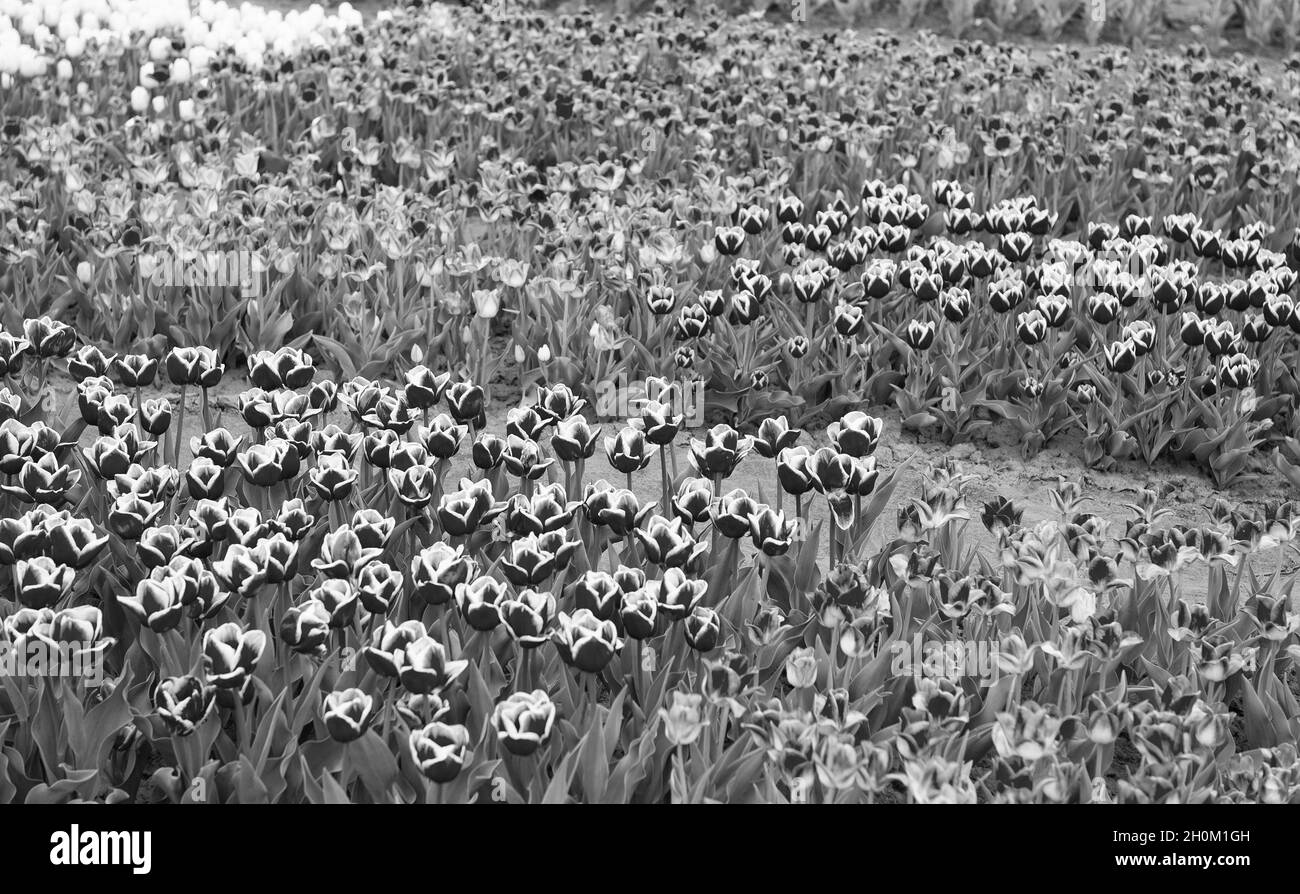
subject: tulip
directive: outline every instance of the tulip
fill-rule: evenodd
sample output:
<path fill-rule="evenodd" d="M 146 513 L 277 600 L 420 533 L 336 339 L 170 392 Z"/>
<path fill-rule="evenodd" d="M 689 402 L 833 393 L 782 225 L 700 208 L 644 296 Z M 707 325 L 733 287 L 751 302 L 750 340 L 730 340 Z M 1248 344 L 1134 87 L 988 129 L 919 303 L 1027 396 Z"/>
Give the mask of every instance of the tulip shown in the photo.
<path fill-rule="evenodd" d="M 818 673 L 818 664 L 814 651 L 811 647 L 800 647 L 792 651 L 785 661 L 785 674 L 788 682 L 794 689 L 806 689 L 816 685 Z"/>
<path fill-rule="evenodd" d="M 366 730 L 375 714 L 373 698 L 358 688 L 349 688 L 344 690 L 332 692 L 325 695 L 322 710 L 322 717 L 329 735 L 337 742 L 345 743 L 357 740 Z"/>
<path fill-rule="evenodd" d="M 688 578 L 682 570 L 677 568 L 671 568 L 666 570 L 660 580 L 648 582 L 645 586 L 648 593 L 656 598 L 659 613 L 669 621 L 678 621 L 689 615 L 700 603 L 708 589 L 707 581 Z"/>
<path fill-rule="evenodd" d="M 41 359 L 50 359 L 65 356 L 71 352 L 76 336 L 75 330 L 66 324 L 52 319 L 48 315 L 37 318 L 25 320 L 23 326 L 25 340 L 34 354 Z"/>
<path fill-rule="evenodd" d="M 613 576 L 605 572 L 597 571 L 588 571 L 569 585 L 566 594 L 573 599 L 576 608 L 589 610 L 601 620 L 612 620 L 619 609 L 623 596 L 623 591 Z"/>
<path fill-rule="evenodd" d="M 232 594 L 246 598 L 252 598 L 266 582 L 266 566 L 262 556 L 256 551 L 242 544 L 232 544 L 221 559 L 211 563 L 211 569 L 221 586 Z"/>
<path fill-rule="evenodd" d="M 357 585 L 358 595 L 363 606 L 367 611 L 381 615 L 387 613 L 393 600 L 401 590 L 404 576 L 383 562 L 375 561 L 363 567 L 359 576 Z"/>
<path fill-rule="evenodd" d="M 49 544 L 50 554 L 56 563 L 79 569 L 88 567 L 102 551 L 108 540 L 107 535 L 101 535 L 92 522 L 87 519 L 71 518 L 49 528 Z M 4 535 L 0 532 L 0 543 Z"/>
<path fill-rule="evenodd" d="M 432 419 L 428 427 L 420 427 L 417 431 L 417 436 L 430 455 L 441 460 L 448 460 L 455 456 L 467 431 L 466 427 L 455 423 L 449 415 L 440 414 Z"/>
<path fill-rule="evenodd" d="M 182 737 L 190 735 L 211 715 L 215 699 L 215 688 L 194 676 L 186 675 L 162 679 L 155 688 L 153 694 L 154 707 L 170 734 Z"/>
<path fill-rule="evenodd" d="M 490 483 L 483 481 L 473 482 L 467 479 L 460 479 L 460 490 L 444 495 L 437 509 L 437 516 L 445 532 L 452 536 L 467 536 L 477 530 L 479 526 L 492 520 L 504 509 L 505 504 L 495 501 Z"/>
<path fill-rule="evenodd" d="M 433 469 L 426 465 L 418 464 L 400 470 L 396 467 L 388 469 L 388 482 L 400 501 L 412 510 L 421 510 L 432 501 L 437 480 L 437 476 Z"/>
<path fill-rule="evenodd" d="M 454 420 L 459 423 L 472 425 L 476 428 L 483 428 L 486 422 L 484 412 L 485 396 L 482 387 L 464 382 L 456 382 L 449 385 L 444 393 L 444 397 Z"/>
<path fill-rule="evenodd" d="M 441 643 L 429 636 L 423 635 L 408 643 L 394 656 L 402 686 L 410 692 L 418 694 L 429 694 L 441 689 L 457 679 L 468 667 L 468 660 L 448 661 L 445 649 Z"/>
<path fill-rule="evenodd" d="M 529 692 L 515 692 L 495 706 L 491 721 L 497 733 L 498 740 L 509 753 L 518 757 L 527 757 L 533 754 L 549 740 L 557 714 L 556 707 L 545 691 L 539 689 Z"/>
<path fill-rule="evenodd" d="M 47 556 L 37 556 L 30 559 L 19 560 L 16 564 L 16 590 L 18 601 L 25 606 L 38 609 L 52 606 L 61 600 L 70 590 L 76 574 L 72 568 L 57 563 Z"/>
<path fill-rule="evenodd" d="M 109 529 L 120 538 L 127 541 L 135 541 L 139 539 L 146 528 L 150 526 L 162 511 L 164 503 L 145 500 L 130 494 L 115 499 L 109 511 L 108 522 Z"/>
<path fill-rule="evenodd" d="M 239 455 L 239 449 L 243 442 L 243 436 L 236 437 L 224 428 L 217 428 L 190 440 L 191 451 L 196 458 L 203 457 L 224 468 L 228 468 L 235 463 Z"/>
<path fill-rule="evenodd" d="M 408 620 L 399 625 L 393 625 L 391 621 L 385 620 L 382 627 L 374 632 L 371 645 L 366 648 L 364 653 L 367 661 L 377 674 L 392 678 L 398 677 L 404 660 L 404 653 L 407 647 L 425 637 L 427 632 L 423 624 L 417 620 Z"/>
<path fill-rule="evenodd" d="M 474 560 L 466 556 L 461 546 L 453 547 L 441 541 L 437 541 L 416 555 L 412 563 L 411 577 L 415 596 L 429 605 L 438 605 L 448 602 L 454 597 L 457 587 L 466 582 L 477 571 Z"/>
<path fill-rule="evenodd" d="M 706 725 L 702 707 L 703 696 L 697 693 L 684 693 L 675 689 L 672 693 L 672 703 L 670 707 L 660 709 L 659 713 L 662 720 L 664 733 L 670 744 L 676 747 L 683 747 L 691 744 L 699 738 Z"/>
<path fill-rule="evenodd" d="M 801 435 L 801 430 L 790 428 L 786 417 L 782 415 L 777 417 L 768 417 L 763 419 L 752 442 L 755 449 L 765 458 L 774 459 L 783 451 L 793 446 Z"/>
<path fill-rule="evenodd" d="M 516 493 L 506 504 L 504 525 L 507 531 L 517 535 L 539 534 L 565 529 L 572 521 L 580 502 L 567 500 L 563 486 L 559 482 L 541 487 L 531 498 Z"/>
<path fill-rule="evenodd" d="M 265 647 L 265 634 L 259 630 L 244 631 L 237 622 L 229 622 L 205 632 L 202 644 L 203 661 L 206 678 L 219 689 L 230 690 L 243 689 L 261 658 Z"/>
<path fill-rule="evenodd" d="M 420 410 L 428 410 L 439 402 L 450 380 L 450 373 L 436 374 L 423 365 L 418 365 L 406 373 L 405 395 L 409 405 Z"/>
<path fill-rule="evenodd" d="M 322 604 L 329 616 L 329 625 L 335 629 L 343 629 L 352 626 L 356 618 L 360 594 L 349 579 L 329 578 L 308 592 L 307 598 L 318 601 Z"/>
<path fill-rule="evenodd" d="M 623 540 L 629 537 L 653 508 L 653 503 L 642 507 L 634 493 L 626 489 L 615 489 L 602 479 L 587 487 L 584 499 L 584 506 L 589 520 L 594 525 L 608 529 L 610 536 L 617 540 Z"/>
<path fill-rule="evenodd" d="M 489 576 L 482 576 L 456 586 L 455 595 L 461 615 L 473 629 L 481 631 L 491 631 L 501 623 L 500 603 L 504 601 L 507 595 L 506 585 Z"/>
<path fill-rule="evenodd" d="M 623 644 L 612 621 L 602 621 L 589 610 L 579 609 L 571 616 L 561 611 L 558 616 L 559 628 L 552 637 L 563 661 L 568 665 L 586 673 L 597 673 L 605 667 Z"/>
<path fill-rule="evenodd" d="M 281 620 L 279 631 L 280 638 L 296 653 L 316 655 L 321 653 L 329 642 L 331 616 L 327 607 L 319 600 L 308 598 L 301 603 L 287 609 Z"/>
<path fill-rule="evenodd" d="M 443 784 L 451 781 L 458 775 L 468 758 L 473 744 L 469 732 L 463 725 L 449 725 L 439 722 L 434 722 L 411 733 L 409 739 L 409 748 L 412 759 L 423 775 L 432 782 Z"/>
<path fill-rule="evenodd" d="M 556 455 L 563 461 L 572 463 L 589 458 L 594 454 L 597 440 L 600 433 L 599 427 L 593 429 L 583 417 L 574 415 L 565 418 L 559 422 L 552 436 L 551 445 Z"/>
<path fill-rule="evenodd" d="M 340 579 L 356 577 L 364 566 L 382 554 L 382 549 L 364 547 L 355 531 L 347 524 L 327 534 L 322 542 L 320 557 L 312 562 L 313 567 L 328 577 Z"/>
<path fill-rule="evenodd" d="M 691 439 L 690 446 L 690 458 L 692 465 L 700 475 L 714 480 L 729 476 L 752 447 L 753 442 L 752 438 L 741 436 L 736 430 L 725 424 L 720 424 L 707 431 L 703 440 Z"/>
<path fill-rule="evenodd" d="M 517 587 L 538 586 L 555 574 L 566 568 L 573 553 L 580 544 L 576 541 L 568 541 L 562 531 L 542 535 L 529 534 L 510 543 L 506 556 L 501 557 L 501 567 L 508 580 Z"/>
<path fill-rule="evenodd" d="M 748 535 L 750 531 L 750 518 L 758 512 L 758 505 L 742 489 L 735 489 L 721 497 L 711 511 L 711 516 L 718 533 L 730 539 L 739 539 Z"/>
<path fill-rule="evenodd" d="M 686 617 L 684 627 L 686 640 L 689 646 L 697 652 L 706 653 L 716 648 L 721 632 L 721 622 L 717 613 L 712 609 L 702 606 L 698 606 Z"/>
<path fill-rule="evenodd" d="M 520 647 L 530 649 L 539 647 L 548 640 L 547 629 L 556 607 L 554 598 L 549 592 L 539 592 L 532 589 L 522 589 L 517 596 L 506 599 L 500 603 L 499 610 L 502 620 L 511 636 Z"/>
<path fill-rule="evenodd" d="M 635 534 L 643 548 L 646 562 L 663 567 L 695 567 L 707 548 L 706 544 L 696 542 L 690 531 L 685 529 L 683 519 L 678 517 L 670 521 L 660 516 L 653 516 L 645 529 L 635 529 Z"/>
<path fill-rule="evenodd" d="M 506 448 L 502 457 L 504 465 L 508 473 L 524 480 L 536 480 L 542 477 L 554 460 L 542 458 L 540 445 L 535 441 L 511 434 L 506 437 Z"/>
<path fill-rule="evenodd" d="M 283 347 L 274 352 L 266 351 L 257 352 L 248 358 L 249 378 L 257 388 L 269 391 L 285 388 L 290 389 L 298 389 L 310 384 L 315 374 L 314 361 L 310 356 L 301 350 L 289 347 Z"/>

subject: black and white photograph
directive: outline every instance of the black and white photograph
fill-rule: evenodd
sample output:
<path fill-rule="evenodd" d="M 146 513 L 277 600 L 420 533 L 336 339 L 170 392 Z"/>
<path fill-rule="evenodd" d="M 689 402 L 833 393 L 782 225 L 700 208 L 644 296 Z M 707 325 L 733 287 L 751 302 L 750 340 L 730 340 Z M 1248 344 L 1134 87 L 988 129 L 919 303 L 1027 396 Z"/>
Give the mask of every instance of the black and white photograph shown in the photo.
<path fill-rule="evenodd" d="M 324 5 L 293 0 L 0 0 L 0 804 L 37 805 L 52 867 L 120 863 L 149 874 L 149 843 L 108 830 L 121 811 L 77 812 L 77 805 L 1216 805 L 1300 803 L 1300 297 L 1300 0 L 376 0 Z M 1250 866 L 1248 824 L 1142 815 L 1086 812 L 1092 852 L 1107 865 Z M 154 829 L 153 858 L 175 820 L 145 806 L 129 817 Z"/>

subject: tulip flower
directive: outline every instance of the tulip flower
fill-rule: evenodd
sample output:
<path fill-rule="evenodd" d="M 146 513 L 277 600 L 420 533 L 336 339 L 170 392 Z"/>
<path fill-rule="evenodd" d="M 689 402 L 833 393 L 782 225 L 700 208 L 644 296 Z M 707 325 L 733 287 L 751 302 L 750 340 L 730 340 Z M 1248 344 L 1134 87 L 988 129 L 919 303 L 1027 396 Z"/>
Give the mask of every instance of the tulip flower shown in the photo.
<path fill-rule="evenodd" d="M 327 732 L 337 742 L 346 743 L 358 739 L 366 730 L 374 716 L 374 698 L 357 688 L 349 688 L 344 690 L 326 693 L 322 709 L 322 716 Z"/>
<path fill-rule="evenodd" d="M 495 706 L 491 720 L 499 741 L 508 752 L 518 757 L 529 757 L 549 741 L 557 714 L 556 706 L 545 691 L 538 689 L 530 692 L 515 692 Z"/>
<path fill-rule="evenodd" d="M 463 726 L 433 722 L 409 735 L 409 748 L 412 759 L 423 776 L 435 783 L 442 784 L 452 781 L 460 772 L 468 758 L 472 743 L 469 731 Z"/>
<path fill-rule="evenodd" d="M 579 609 L 571 616 L 564 612 L 560 612 L 557 619 L 560 627 L 552 636 L 563 662 L 583 672 L 595 674 L 605 667 L 623 644 L 612 621 L 602 621 L 589 610 Z"/>

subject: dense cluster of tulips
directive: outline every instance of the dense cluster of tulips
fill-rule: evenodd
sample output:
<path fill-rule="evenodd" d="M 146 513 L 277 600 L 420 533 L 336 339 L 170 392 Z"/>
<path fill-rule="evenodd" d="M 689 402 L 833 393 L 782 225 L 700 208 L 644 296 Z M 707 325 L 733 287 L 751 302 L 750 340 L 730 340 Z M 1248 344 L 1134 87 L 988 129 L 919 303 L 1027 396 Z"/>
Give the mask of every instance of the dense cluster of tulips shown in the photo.
<path fill-rule="evenodd" d="M 0 279 L 8 328 L 47 313 L 119 352 L 203 344 L 230 363 L 290 343 L 350 375 L 393 376 L 414 347 L 432 364 L 517 394 L 540 382 L 564 382 L 589 401 L 596 384 L 620 376 L 695 377 L 705 382 L 709 412 L 741 425 L 784 413 L 796 425 L 821 424 L 851 408 L 900 404 L 905 424 L 957 438 L 1008 425 L 1031 452 L 1066 434 L 1090 466 L 1171 456 L 1196 462 L 1223 483 L 1262 461 L 1298 481 L 1295 301 L 1300 114 L 1294 107 L 1300 64 L 1263 72 L 1258 62 L 1187 53 L 1051 50 L 1037 56 L 1020 47 L 802 30 L 791 24 L 665 6 L 642 17 L 542 14 L 517 5 L 396 10 L 367 23 L 317 12 L 276 18 L 270 47 L 223 4 L 203 4 L 183 26 L 161 12 L 128 34 L 86 28 L 86 13 L 52 3 L 47 24 L 16 16 L 6 33 L 49 65 L 8 78 L 0 103 Z M 247 257 L 238 285 L 195 262 L 194 254 Z"/>
<path fill-rule="evenodd" d="M 1299 271 L 1300 69 L 1185 53 L 1076 52 L 806 30 L 788 23 L 663 5 L 641 17 L 539 13 L 519 4 L 400 9 L 364 23 L 351 7 L 289 15 L 131 0 L 0 3 L 0 802 L 115 802 L 1300 801 L 1300 616 L 1290 610 L 1300 506 L 1213 504 L 1196 524 L 1172 522 L 1157 493 L 1141 488 L 1123 518 L 1101 518 L 1069 471 L 1053 490 L 1050 517 L 1028 522 L 1015 494 L 970 507 L 970 479 L 953 460 L 922 469 L 877 448 L 895 425 L 959 441 L 1009 429 L 1027 454 L 1070 432 L 1088 468 L 1171 458 L 1197 463 L 1222 483 L 1260 467 L 1300 485 Z M 1191 572 L 1209 581 L 1203 601 L 1183 587 Z"/>
<path fill-rule="evenodd" d="M 828 428 L 823 444 L 773 416 L 747 434 L 721 423 L 677 450 L 684 422 L 668 402 L 648 401 L 606 433 L 566 384 L 545 385 L 507 414 L 503 432 L 488 431 L 481 387 L 416 364 L 396 383 L 319 377 L 310 355 L 290 347 L 249 357 L 238 432 L 211 423 L 207 393 L 229 374 L 211 348 L 109 356 L 46 317 L 2 337 L 12 359 L 0 397 L 0 562 L 12 575 L 3 603 L 3 685 L 0 689 L 0 800 L 343 801 L 1138 801 L 1293 801 L 1300 800 L 1299 615 L 1287 610 L 1292 575 L 1251 565 L 1259 549 L 1295 542 L 1300 514 L 1290 502 L 1251 509 L 1214 505 L 1202 526 L 1168 525 L 1155 493 L 1141 492 L 1119 531 L 1088 511 L 1079 486 L 1063 479 L 1053 492 L 1058 517 L 1027 526 L 1013 500 L 997 499 L 977 512 L 999 548 L 985 555 L 965 541 L 967 476 L 951 461 L 925 471 L 921 495 L 881 520 L 901 470 L 877 467 L 882 421 L 854 411 Z M 78 379 L 76 409 L 62 419 L 30 401 L 54 366 Z M 765 463 L 774 505 L 727 483 L 744 462 Z M 1209 565 L 1209 599 L 1192 605 L 1178 589 L 1184 568 Z M 642 498 L 632 486 L 659 454 L 661 497 Z M 185 442 L 186 404 L 197 403 L 203 422 Z M 603 460 L 629 487 L 591 474 Z M 32 655 L 59 656 L 34 670 Z"/>

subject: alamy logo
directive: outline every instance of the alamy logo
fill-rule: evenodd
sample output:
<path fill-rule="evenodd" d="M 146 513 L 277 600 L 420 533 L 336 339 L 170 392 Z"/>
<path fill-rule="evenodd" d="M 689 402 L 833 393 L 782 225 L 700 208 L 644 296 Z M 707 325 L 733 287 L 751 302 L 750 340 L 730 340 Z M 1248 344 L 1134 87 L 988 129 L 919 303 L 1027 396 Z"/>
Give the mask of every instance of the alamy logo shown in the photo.
<path fill-rule="evenodd" d="M 1000 673 L 997 663 L 998 645 L 989 641 L 925 640 L 918 634 L 910 641 L 896 641 L 890 644 L 892 676 L 911 676 L 918 680 L 924 679 L 957 681 L 967 678 L 978 678 L 982 683 L 995 681 Z"/>
<path fill-rule="evenodd" d="M 700 427 L 704 421 L 705 400 L 703 380 L 669 381 L 651 379 L 644 382 L 629 383 L 625 373 L 620 373 L 617 379 L 598 381 L 595 390 L 595 413 L 599 420 L 623 420 L 641 416 L 646 404 L 657 403 L 665 405 L 671 415 L 683 417 L 685 428 Z"/>
<path fill-rule="evenodd" d="M 152 285 L 159 287 L 215 288 L 238 288 L 244 297 L 256 297 L 261 295 L 266 266 L 262 258 L 254 252 L 246 250 L 162 252 L 141 256 L 139 260 L 141 273 Z"/>
<path fill-rule="evenodd" d="M 51 837 L 50 863 L 55 866 L 100 865 L 130 865 L 134 874 L 145 875 L 151 871 L 151 831 L 106 831 L 82 830 L 74 823 L 68 831 L 54 832 Z"/>
<path fill-rule="evenodd" d="M 54 642 L 44 639 L 23 637 L 16 644 L 0 638 L 0 678 L 35 677 L 82 677 L 89 686 L 100 686 L 105 680 L 103 649 L 95 649 L 93 643 Z"/>

